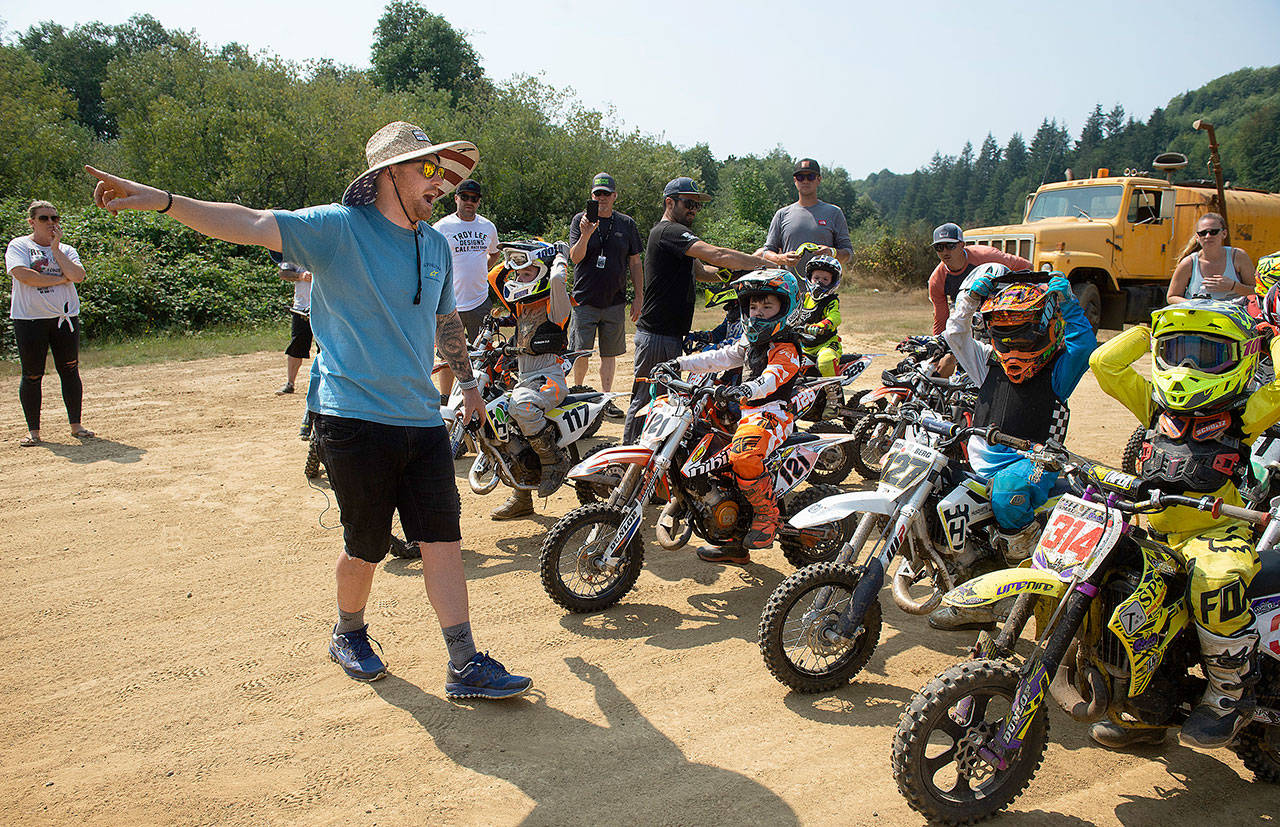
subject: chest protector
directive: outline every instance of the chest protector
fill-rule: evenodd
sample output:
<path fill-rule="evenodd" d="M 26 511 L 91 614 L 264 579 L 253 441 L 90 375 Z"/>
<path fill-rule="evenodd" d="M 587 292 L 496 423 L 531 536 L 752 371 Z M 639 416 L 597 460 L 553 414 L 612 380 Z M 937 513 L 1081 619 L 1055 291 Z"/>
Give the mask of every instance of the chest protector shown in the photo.
<path fill-rule="evenodd" d="M 992 425 L 1010 436 L 1040 442 L 1052 438 L 1059 441 L 1065 438 L 1069 412 L 1066 402 L 1057 397 L 1052 388 L 1052 374 L 1058 355 L 1027 381 L 1016 383 L 1009 380 L 997 363 L 993 360 L 978 394 L 973 416 L 973 423 L 977 428 Z"/>
<path fill-rule="evenodd" d="M 744 381 L 749 381 L 758 378 L 768 366 L 770 353 L 777 348 L 792 348 L 795 352 L 797 365 L 801 355 L 799 347 L 793 339 L 789 338 L 775 339 L 766 343 L 753 343 L 748 348 Z M 799 379 L 801 373 L 797 371 L 790 379 L 773 392 L 765 397 L 751 400 L 750 405 L 759 406 L 777 401 L 789 401 L 793 395 L 794 387 Z"/>
<path fill-rule="evenodd" d="M 1138 460 L 1138 473 L 1144 479 L 1161 481 L 1164 487 L 1179 493 L 1209 493 L 1217 491 L 1227 483 L 1238 483 L 1246 466 L 1248 453 L 1243 441 L 1243 432 L 1238 409 L 1207 416 L 1189 416 L 1164 412 L 1160 414 L 1153 428 L 1148 430 Z"/>
<path fill-rule="evenodd" d="M 789 322 L 793 327 L 799 328 L 825 321 L 825 315 L 831 304 L 838 301 L 838 296 L 834 294 L 828 294 L 816 300 L 811 295 L 806 293 L 802 299 L 800 306 L 792 316 Z M 834 338 L 838 337 L 838 331 L 832 330 L 825 335 L 810 342 L 805 342 L 806 348 L 815 348 L 824 346 Z"/>
<path fill-rule="evenodd" d="M 527 341 L 517 341 L 518 346 L 528 348 L 533 355 L 556 354 L 565 353 L 568 349 L 568 340 L 567 329 L 572 313 L 561 326 L 547 318 L 527 336 Z M 550 308 L 550 301 L 546 298 L 517 305 L 507 301 L 503 291 L 503 285 L 511 273 L 504 263 L 498 263 L 488 274 L 491 297 L 510 314 L 518 317 L 522 315 L 541 312 L 547 314 Z M 525 331 L 522 327 L 518 327 L 518 339 L 523 338 Z"/>

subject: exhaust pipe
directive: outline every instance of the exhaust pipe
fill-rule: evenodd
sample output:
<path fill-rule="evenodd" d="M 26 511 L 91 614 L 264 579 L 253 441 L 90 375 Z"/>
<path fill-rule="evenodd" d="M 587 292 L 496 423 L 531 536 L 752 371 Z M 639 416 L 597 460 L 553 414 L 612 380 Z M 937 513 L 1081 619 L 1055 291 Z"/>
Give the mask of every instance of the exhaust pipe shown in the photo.
<path fill-rule="evenodd" d="M 668 524 L 674 526 L 677 520 L 677 513 L 683 509 L 683 498 L 676 493 L 672 500 L 665 505 L 660 514 L 655 526 L 656 539 L 663 548 L 669 550 L 676 550 L 686 545 L 692 535 L 693 527 L 693 519 L 686 519 L 678 534 L 673 536 L 668 528 Z"/>
<path fill-rule="evenodd" d="M 1050 693 L 1059 707 L 1076 721 L 1090 723 L 1100 720 L 1105 714 L 1109 705 L 1109 692 L 1106 679 L 1094 665 L 1085 661 L 1079 648 L 1078 642 L 1073 642 L 1072 647 L 1064 657 L 1049 687 Z M 1087 699 L 1080 689 L 1078 677 L 1082 677 L 1084 686 L 1087 690 Z"/>

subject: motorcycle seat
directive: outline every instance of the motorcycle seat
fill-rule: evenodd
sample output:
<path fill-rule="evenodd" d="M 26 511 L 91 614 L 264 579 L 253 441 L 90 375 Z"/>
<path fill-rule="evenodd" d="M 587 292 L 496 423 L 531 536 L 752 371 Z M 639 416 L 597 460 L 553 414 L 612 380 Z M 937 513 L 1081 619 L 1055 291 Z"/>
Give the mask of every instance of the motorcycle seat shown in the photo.
<path fill-rule="evenodd" d="M 601 392 L 595 391 L 591 392 L 585 392 L 568 394 L 560 405 L 561 407 L 582 402 L 593 402 L 598 401 L 601 397 Z"/>
<path fill-rule="evenodd" d="M 1261 566 L 1259 571 L 1253 578 L 1246 592 L 1246 598 L 1251 599 L 1280 594 L 1280 551 L 1273 551 L 1260 554 Z"/>
<path fill-rule="evenodd" d="M 783 447 L 811 442 L 823 438 L 818 435 L 802 431 L 796 431 L 785 440 Z"/>

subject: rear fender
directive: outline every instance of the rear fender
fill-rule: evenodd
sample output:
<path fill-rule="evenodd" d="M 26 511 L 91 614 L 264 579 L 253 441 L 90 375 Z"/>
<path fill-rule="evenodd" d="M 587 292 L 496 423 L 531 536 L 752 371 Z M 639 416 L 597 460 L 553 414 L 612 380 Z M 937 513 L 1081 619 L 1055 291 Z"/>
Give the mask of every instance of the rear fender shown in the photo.
<path fill-rule="evenodd" d="M 1052 598 L 1061 598 L 1067 591 L 1069 584 L 1060 580 L 1057 573 L 1026 567 L 995 571 L 970 580 L 951 590 L 942 598 L 945 604 L 957 607 L 972 607 L 989 605 L 1009 597 L 1029 593 Z"/>
<path fill-rule="evenodd" d="M 808 528 L 835 522 L 855 513 L 872 513 L 888 515 L 893 514 L 899 506 L 894 499 L 876 491 L 862 491 L 836 495 L 825 498 L 799 511 L 787 521 L 796 528 Z"/>
<path fill-rule="evenodd" d="M 626 445 L 611 448 L 598 452 L 580 462 L 569 471 L 568 477 L 573 479 L 585 477 L 616 464 L 648 465 L 654 452 L 650 449 L 635 445 Z"/>
<path fill-rule="evenodd" d="M 900 402 L 906 399 L 909 395 L 909 391 L 903 388 L 885 386 L 881 386 L 872 391 L 864 397 L 864 401 L 876 401 L 881 399 L 885 399 L 890 402 Z"/>

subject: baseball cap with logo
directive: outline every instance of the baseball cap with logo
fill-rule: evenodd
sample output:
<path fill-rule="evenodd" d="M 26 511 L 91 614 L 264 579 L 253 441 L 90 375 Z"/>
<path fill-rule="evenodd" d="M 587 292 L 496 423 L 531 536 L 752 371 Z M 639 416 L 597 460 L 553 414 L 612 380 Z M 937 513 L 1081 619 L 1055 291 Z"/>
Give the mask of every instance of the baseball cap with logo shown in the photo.
<path fill-rule="evenodd" d="M 793 173 L 808 172 L 821 175 L 821 171 L 819 163 L 815 160 L 810 158 L 802 158 L 795 163 Z"/>
<path fill-rule="evenodd" d="M 663 198 L 682 196 L 696 201 L 707 202 L 711 200 L 710 196 L 699 191 L 695 182 L 689 177 L 679 177 L 668 182 L 663 191 Z"/>
<path fill-rule="evenodd" d="M 963 233 L 960 227 L 954 223 L 946 223 L 936 228 L 933 232 L 933 239 L 932 244 L 945 243 L 963 243 Z"/>
<path fill-rule="evenodd" d="M 611 175 L 602 172 L 596 175 L 593 179 L 591 187 L 592 194 L 599 191 L 606 191 L 610 193 L 616 192 L 616 184 L 614 179 Z"/>

